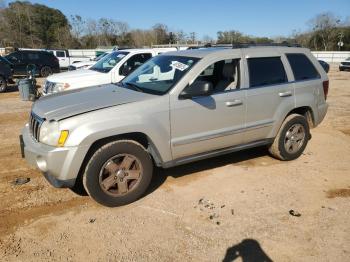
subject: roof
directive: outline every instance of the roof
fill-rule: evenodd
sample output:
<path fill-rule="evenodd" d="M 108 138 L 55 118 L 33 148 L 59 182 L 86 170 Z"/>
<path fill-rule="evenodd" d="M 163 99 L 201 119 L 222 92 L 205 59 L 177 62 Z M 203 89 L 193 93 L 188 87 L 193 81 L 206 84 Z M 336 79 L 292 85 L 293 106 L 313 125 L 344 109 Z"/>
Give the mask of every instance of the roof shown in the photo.
<path fill-rule="evenodd" d="M 184 56 L 191 57 L 202 58 L 209 55 L 216 54 L 221 54 L 225 55 L 226 54 L 230 54 L 239 52 L 239 50 L 243 49 L 247 49 L 256 51 L 260 51 L 261 50 L 263 52 L 269 50 L 273 50 L 285 52 L 299 52 L 301 53 L 308 49 L 298 47 L 294 47 L 266 46 L 253 46 L 251 47 L 234 48 L 218 47 L 207 48 L 197 49 L 190 49 L 179 51 L 172 52 L 168 52 L 161 55 L 174 56 Z"/>

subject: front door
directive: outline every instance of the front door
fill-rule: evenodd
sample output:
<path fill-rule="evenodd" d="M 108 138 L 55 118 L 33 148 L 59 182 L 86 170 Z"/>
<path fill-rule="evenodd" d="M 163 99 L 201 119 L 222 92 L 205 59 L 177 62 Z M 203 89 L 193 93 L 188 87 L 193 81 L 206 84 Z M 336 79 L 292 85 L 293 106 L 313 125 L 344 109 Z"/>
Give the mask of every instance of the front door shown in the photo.
<path fill-rule="evenodd" d="M 202 73 L 193 81 L 203 81 L 210 82 L 214 88 L 213 94 L 205 97 L 198 97 L 190 99 L 172 99 L 170 107 L 171 129 L 171 147 L 174 160 L 185 157 L 229 147 L 243 143 L 243 134 L 245 122 L 245 112 L 246 108 L 245 89 L 240 90 L 240 80 L 242 79 L 240 71 L 241 65 L 240 57 L 233 57 L 225 60 L 214 61 L 211 65 L 203 69 Z"/>

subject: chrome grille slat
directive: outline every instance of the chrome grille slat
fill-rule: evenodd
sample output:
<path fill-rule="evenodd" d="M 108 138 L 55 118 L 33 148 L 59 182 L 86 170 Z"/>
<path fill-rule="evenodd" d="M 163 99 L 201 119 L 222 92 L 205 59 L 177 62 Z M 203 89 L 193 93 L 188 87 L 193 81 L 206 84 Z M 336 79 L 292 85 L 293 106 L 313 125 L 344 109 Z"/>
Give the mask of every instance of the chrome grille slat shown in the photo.
<path fill-rule="evenodd" d="M 36 141 L 39 141 L 40 132 L 40 128 L 42 124 L 44 121 L 45 120 L 36 115 L 32 112 L 30 116 L 30 120 L 29 123 L 30 127 L 30 131 L 33 137 Z"/>

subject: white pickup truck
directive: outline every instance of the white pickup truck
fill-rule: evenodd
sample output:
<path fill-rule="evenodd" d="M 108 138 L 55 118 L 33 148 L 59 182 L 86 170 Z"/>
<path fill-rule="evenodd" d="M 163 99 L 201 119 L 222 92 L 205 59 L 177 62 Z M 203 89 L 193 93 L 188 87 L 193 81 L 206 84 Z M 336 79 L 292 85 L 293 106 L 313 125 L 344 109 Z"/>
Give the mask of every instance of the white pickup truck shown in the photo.
<path fill-rule="evenodd" d="M 58 58 L 60 67 L 62 69 L 66 69 L 70 66 L 78 62 L 89 61 L 93 60 L 89 57 L 83 56 L 70 56 L 69 51 L 65 49 L 60 49 L 62 50 L 47 50 L 47 51 L 52 53 Z"/>
<path fill-rule="evenodd" d="M 106 56 L 87 69 L 80 69 L 52 75 L 47 78 L 43 90 L 43 95 L 53 94 L 54 93 L 93 86 L 119 82 L 126 76 L 152 57 L 165 52 L 178 50 L 175 48 L 158 48 L 156 49 L 128 49 L 115 51 Z"/>

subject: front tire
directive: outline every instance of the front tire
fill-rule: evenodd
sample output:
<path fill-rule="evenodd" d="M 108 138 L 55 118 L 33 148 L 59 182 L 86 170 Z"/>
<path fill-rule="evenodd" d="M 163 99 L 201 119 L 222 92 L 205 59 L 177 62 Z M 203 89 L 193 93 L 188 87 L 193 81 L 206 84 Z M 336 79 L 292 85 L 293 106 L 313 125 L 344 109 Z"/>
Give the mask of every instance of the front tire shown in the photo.
<path fill-rule="evenodd" d="M 85 189 L 92 198 L 97 202 L 105 206 L 114 207 L 128 204 L 137 200 L 145 193 L 151 181 L 153 170 L 153 163 L 151 157 L 142 145 L 134 141 L 128 140 L 122 140 L 109 143 L 103 146 L 94 153 L 86 167 L 83 177 L 83 182 Z"/>
<path fill-rule="evenodd" d="M 6 92 L 7 86 L 7 82 L 5 78 L 1 76 L 0 77 L 0 93 Z"/>
<path fill-rule="evenodd" d="M 40 71 L 41 78 L 42 77 L 47 77 L 52 74 L 52 70 L 51 67 L 47 66 L 43 66 Z"/>
<path fill-rule="evenodd" d="M 278 159 L 285 161 L 293 160 L 299 157 L 303 152 L 307 145 L 308 141 L 311 137 L 308 123 L 305 117 L 301 115 L 295 114 L 290 114 L 284 121 L 272 145 L 270 146 L 269 151 L 271 155 Z"/>

